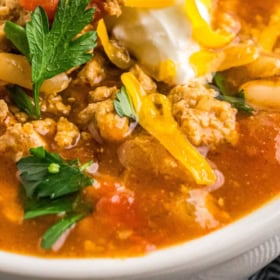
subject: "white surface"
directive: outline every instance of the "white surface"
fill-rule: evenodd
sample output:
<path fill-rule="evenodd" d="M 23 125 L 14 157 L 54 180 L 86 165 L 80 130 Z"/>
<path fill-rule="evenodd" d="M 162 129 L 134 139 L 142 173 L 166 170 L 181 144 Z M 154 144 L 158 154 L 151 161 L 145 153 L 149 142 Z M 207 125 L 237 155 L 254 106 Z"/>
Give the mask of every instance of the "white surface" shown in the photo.
<path fill-rule="evenodd" d="M 0 279 L 11 280 L 27 279 L 32 280 L 31 276 L 37 278 L 43 276 L 47 279 L 141 279 L 149 279 L 154 280 L 159 279 L 163 279 L 213 280 L 236 280 L 241 279 L 250 275 L 264 266 L 280 253 L 280 200 L 277 199 L 254 213 L 241 220 L 213 233 L 182 245 L 155 252 L 143 257 L 123 260 L 117 259 L 57 260 L 50 260 L 21 256 L 0 252 L 0 270 L 6 272 L 24 275 L 29 277 L 25 278 L 20 277 L 7 278 L 7 275 L 0 275 Z"/>

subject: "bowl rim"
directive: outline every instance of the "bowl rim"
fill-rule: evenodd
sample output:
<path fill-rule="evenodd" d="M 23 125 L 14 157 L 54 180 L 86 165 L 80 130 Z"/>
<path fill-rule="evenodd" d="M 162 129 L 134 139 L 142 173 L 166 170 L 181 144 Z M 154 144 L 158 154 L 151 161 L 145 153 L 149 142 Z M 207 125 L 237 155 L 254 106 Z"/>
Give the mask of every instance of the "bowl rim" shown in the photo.
<path fill-rule="evenodd" d="M 82 259 L 49 259 L 22 255 L 0 251 L 0 271 L 5 273 L 24 276 L 37 277 L 77 279 L 108 279 L 141 275 L 163 275 L 169 271 L 178 271 L 183 270 L 189 273 L 193 273 L 204 270 L 208 268 L 236 257 L 253 248 L 272 237 L 280 233 L 280 195 L 275 198 L 260 208 L 246 216 L 232 223 L 205 236 L 177 245 L 156 251 L 141 257 L 105 259 L 104 258 Z"/>

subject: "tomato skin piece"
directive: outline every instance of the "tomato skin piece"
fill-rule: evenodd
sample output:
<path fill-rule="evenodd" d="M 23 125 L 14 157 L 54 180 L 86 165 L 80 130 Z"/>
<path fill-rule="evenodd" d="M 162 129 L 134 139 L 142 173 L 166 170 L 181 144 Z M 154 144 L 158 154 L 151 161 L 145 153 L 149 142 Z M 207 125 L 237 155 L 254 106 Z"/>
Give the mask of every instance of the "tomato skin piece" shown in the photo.
<path fill-rule="evenodd" d="M 54 17 L 55 13 L 59 0 L 47 0 L 49 1 L 43 0 L 20 0 L 20 5 L 25 9 L 31 11 L 36 10 L 34 9 L 38 6 L 41 6 L 45 10 L 48 15 L 48 16 L 51 21 Z"/>
<path fill-rule="evenodd" d="M 36 10 L 34 9 L 38 6 L 42 6 L 47 13 L 50 20 L 53 20 L 56 10 L 59 0 L 47 0 L 49 1 L 43 0 L 20 0 L 20 5 L 25 9 L 31 11 Z M 95 8 L 95 14 L 94 19 L 95 23 L 97 21 L 104 16 L 105 12 L 104 7 L 105 0 L 91 0 L 89 6 Z"/>
<path fill-rule="evenodd" d="M 106 12 L 105 13 L 104 7 L 104 3 L 107 1 L 103 0 L 91 0 L 89 6 L 95 8 L 94 22 L 96 22 L 104 16 Z"/>

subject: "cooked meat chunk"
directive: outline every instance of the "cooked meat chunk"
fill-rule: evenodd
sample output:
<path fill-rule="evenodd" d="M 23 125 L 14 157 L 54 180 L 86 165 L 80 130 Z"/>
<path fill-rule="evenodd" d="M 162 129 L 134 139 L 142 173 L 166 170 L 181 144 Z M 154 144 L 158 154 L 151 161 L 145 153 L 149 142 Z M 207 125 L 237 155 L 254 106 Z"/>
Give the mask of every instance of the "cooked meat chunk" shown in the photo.
<path fill-rule="evenodd" d="M 106 0 L 106 2 L 104 4 L 104 8 L 106 12 L 110 15 L 115 16 L 120 16 L 122 12 L 121 7 L 121 5 L 123 1 L 121 0 Z"/>
<path fill-rule="evenodd" d="M 186 181 L 189 181 L 190 179 L 188 175 L 180 165 L 166 150 L 156 139 L 151 136 L 142 134 L 131 139 L 126 140 L 120 147 L 118 151 L 119 159 L 122 165 L 128 169 L 135 172 L 139 171 L 152 173 L 156 175 L 167 176 L 165 177 L 175 178 Z"/>
<path fill-rule="evenodd" d="M 117 92 L 117 88 L 115 87 L 110 87 L 100 86 L 102 87 L 98 87 L 94 90 L 89 92 L 89 102 L 98 102 L 103 101 L 111 97 Z"/>
<path fill-rule="evenodd" d="M 118 116 L 115 112 L 114 109 L 113 102 L 112 100 L 108 100 L 101 103 L 95 104 L 97 105 L 95 114 L 95 118 L 101 137 L 109 141 L 120 141 L 124 139 L 125 137 L 129 135 L 130 131 L 129 125 L 129 121 L 127 118 Z"/>
<path fill-rule="evenodd" d="M 80 133 L 78 128 L 72 123 L 62 116 L 57 123 L 57 132 L 54 139 L 55 142 L 59 148 L 63 148 L 67 149 L 72 147 L 76 145 L 80 138 Z"/>
<path fill-rule="evenodd" d="M 46 146 L 46 142 L 42 138 L 34 129 L 33 125 L 30 122 L 23 125 L 18 123 L 8 127 L 3 135 L 0 136 L 0 153 L 9 153 L 16 160 L 17 160 L 24 155 L 28 154 L 28 152 L 31 147 L 42 146 Z"/>
<path fill-rule="evenodd" d="M 78 118 L 79 123 L 89 126 L 89 129 L 93 135 L 97 141 L 100 141 L 99 136 L 97 140 L 96 138 L 96 133 L 104 140 L 113 142 L 122 140 L 129 135 L 131 131 L 129 121 L 127 118 L 118 116 L 115 111 L 113 101 L 112 99 L 117 91 L 116 87 L 109 88 L 107 87 L 98 87 L 95 91 L 90 92 L 90 100 L 104 100 L 99 102 L 94 103 L 90 103 L 84 110 L 80 112 Z"/>
<path fill-rule="evenodd" d="M 53 93 L 49 94 L 45 93 L 41 93 L 41 105 L 40 103 L 41 111 L 44 112 L 45 112 L 60 116 L 61 115 L 68 116 L 71 110 L 71 106 L 69 105 L 65 105 L 63 102 L 62 96 L 57 93 Z"/>
<path fill-rule="evenodd" d="M 23 9 L 20 5 L 18 0 L 0 0 L 0 51 L 9 51 L 12 47 L 11 43 L 7 40 L 3 28 L 4 30 L 4 25 L 7 20 L 9 20 L 21 25 L 25 25 L 26 21 L 28 20 L 30 16 L 30 12 L 27 11 Z"/>
<path fill-rule="evenodd" d="M 136 64 L 130 70 L 135 76 L 138 80 L 143 88 L 146 92 L 156 92 L 157 87 L 154 81 L 142 70 L 140 66 Z"/>
<path fill-rule="evenodd" d="M 18 107 L 9 104 L 9 110 L 12 114 L 17 122 L 24 123 L 28 120 L 28 116 L 25 112 L 21 111 Z"/>
<path fill-rule="evenodd" d="M 51 136 L 55 134 L 56 130 L 56 123 L 53 119 L 47 118 L 46 119 L 38 120 L 32 122 L 32 124 L 34 128 L 40 135 L 45 136 Z"/>
<path fill-rule="evenodd" d="M 7 116 L 9 111 L 8 106 L 4 100 L 0 100 L 0 123 L 1 123 L 5 120 Z"/>
<path fill-rule="evenodd" d="M 75 83 L 80 84 L 84 84 L 92 86 L 92 87 L 95 86 L 105 79 L 105 75 L 104 62 L 104 58 L 97 54 L 95 54 L 93 58 L 84 66 L 80 72 L 79 71 L 78 77 L 75 81 Z"/>
<path fill-rule="evenodd" d="M 20 5 L 18 0 L 0 0 L 0 24 L 3 24 L 6 20 L 10 20 L 15 22 L 21 25 L 25 25 L 25 24 L 29 17 L 30 13 L 22 8 Z"/>
<path fill-rule="evenodd" d="M 213 148 L 222 143 L 229 142 L 227 143 L 235 144 L 237 140 L 238 136 L 236 129 L 236 116 L 237 110 L 231 107 L 229 103 L 215 99 L 216 94 L 214 90 L 194 82 L 188 85 L 183 85 L 177 86 L 170 91 L 169 98 L 172 104 L 172 113 L 189 140 L 196 146 L 207 145 Z"/>

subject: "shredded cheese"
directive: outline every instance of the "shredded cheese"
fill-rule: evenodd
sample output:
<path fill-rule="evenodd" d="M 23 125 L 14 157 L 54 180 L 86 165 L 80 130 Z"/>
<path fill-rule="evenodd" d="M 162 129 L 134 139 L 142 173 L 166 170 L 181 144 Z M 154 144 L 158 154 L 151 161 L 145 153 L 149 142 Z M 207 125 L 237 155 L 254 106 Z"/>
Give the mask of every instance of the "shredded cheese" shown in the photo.
<path fill-rule="evenodd" d="M 224 46 L 231 42 L 234 38 L 236 34 L 219 31 L 214 31 L 210 25 L 205 20 L 200 13 L 197 4 L 195 0 L 185 0 L 185 12 L 190 21 L 191 21 L 193 33 L 193 38 L 200 44 L 205 47 L 210 48 L 219 48 Z M 209 0 L 208 3 L 209 6 Z"/>
<path fill-rule="evenodd" d="M 175 0 L 150 0 L 146 1 L 142 0 L 124 0 L 124 6 L 138 8 L 163 8 L 171 6 L 175 4 Z"/>
<path fill-rule="evenodd" d="M 127 92 L 131 99 L 135 108 L 135 110 L 138 115 L 138 120 L 141 126 L 160 142 L 185 168 L 187 172 L 191 175 L 197 184 L 202 185 L 210 185 L 214 183 L 216 179 L 216 175 L 205 158 L 194 148 L 183 133 L 179 128 L 171 113 L 171 104 L 167 97 L 162 94 L 154 93 L 147 96 L 136 77 L 131 73 L 124 73 L 121 77 L 122 81 L 126 88 Z M 158 109 L 159 106 L 162 109 Z"/>

